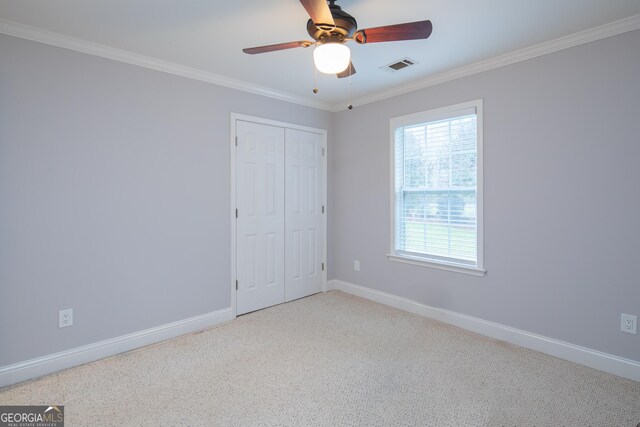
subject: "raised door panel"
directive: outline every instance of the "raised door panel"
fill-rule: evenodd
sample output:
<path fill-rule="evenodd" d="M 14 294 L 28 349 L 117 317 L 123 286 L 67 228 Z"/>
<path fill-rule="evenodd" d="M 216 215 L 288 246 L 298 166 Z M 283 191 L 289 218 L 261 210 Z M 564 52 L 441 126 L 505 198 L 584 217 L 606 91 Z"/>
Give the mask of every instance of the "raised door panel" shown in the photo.
<path fill-rule="evenodd" d="M 285 219 L 284 204 L 285 175 L 284 160 L 284 129 L 277 127 L 241 121 L 237 121 L 236 134 L 238 138 L 236 157 L 236 196 L 238 212 L 237 225 L 236 266 L 238 285 L 236 304 L 238 315 L 284 302 L 285 277 L 284 270 L 285 235 L 284 230 Z"/>
<path fill-rule="evenodd" d="M 322 291 L 322 251 L 323 245 L 322 194 L 323 170 L 322 147 L 322 135 L 314 133 L 286 128 L 285 135 L 286 174 L 285 221 L 285 300 L 290 301 Z"/>

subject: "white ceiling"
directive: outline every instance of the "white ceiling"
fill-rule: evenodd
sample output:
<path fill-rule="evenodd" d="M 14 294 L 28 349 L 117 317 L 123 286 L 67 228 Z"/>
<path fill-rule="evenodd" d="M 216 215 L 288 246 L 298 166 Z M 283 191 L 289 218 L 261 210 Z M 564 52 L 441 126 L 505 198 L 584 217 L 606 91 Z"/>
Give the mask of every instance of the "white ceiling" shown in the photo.
<path fill-rule="evenodd" d="M 319 94 L 313 95 L 314 79 L 312 49 L 294 49 L 257 55 L 245 55 L 241 48 L 299 40 L 309 40 L 305 24 L 309 16 L 297 0 L 10 0 L 0 0 L 0 19 L 25 25 L 175 63 L 330 105 L 347 104 L 348 80 L 318 74 Z M 341 0 L 336 3 L 357 19 L 359 28 L 363 28 L 429 19 L 433 22 L 433 33 L 428 40 L 381 43 L 366 45 L 349 44 L 357 71 L 352 80 L 352 98 L 360 98 L 506 53 L 552 40 L 640 13 L 640 0 L 483 0 Z M 385 72 L 378 67 L 407 56 L 420 64 L 396 73 Z"/>

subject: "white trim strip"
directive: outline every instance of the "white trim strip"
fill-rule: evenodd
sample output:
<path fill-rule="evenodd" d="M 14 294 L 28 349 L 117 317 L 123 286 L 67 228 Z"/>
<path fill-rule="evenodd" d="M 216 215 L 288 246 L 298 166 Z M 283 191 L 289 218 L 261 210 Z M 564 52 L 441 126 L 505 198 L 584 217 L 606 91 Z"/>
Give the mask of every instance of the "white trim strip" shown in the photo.
<path fill-rule="evenodd" d="M 0 19 L 0 33 L 77 51 L 155 70 L 243 91 L 332 112 L 338 112 L 345 109 L 343 103 L 331 104 L 279 91 L 193 68 L 75 38 L 6 20 Z M 403 85 L 354 99 L 351 104 L 355 106 L 360 106 L 461 78 L 576 46 L 634 30 L 640 29 L 640 13 L 632 16 L 543 43 L 438 74 Z"/>
<path fill-rule="evenodd" d="M 125 63 L 208 83 L 239 90 L 284 101 L 328 111 L 334 109 L 330 104 L 257 85 L 194 68 L 116 48 L 75 38 L 6 20 L 0 19 L 0 33 L 24 39 L 43 43 Z"/>
<path fill-rule="evenodd" d="M 453 105 L 436 108 L 396 117 L 390 119 L 393 131 L 398 128 L 433 122 L 448 120 L 465 116 L 477 115 L 482 106 L 483 98 L 478 99 Z"/>
<path fill-rule="evenodd" d="M 204 329 L 231 320 L 233 315 L 230 307 L 221 310 L 133 333 L 83 346 L 6 366 L 0 368 L 0 387 L 6 386 L 72 367 L 77 366 L 128 351 L 148 345 Z"/>
<path fill-rule="evenodd" d="M 449 271 L 482 277 L 486 274 L 486 270 L 462 265 L 457 265 L 450 263 L 431 261 L 425 259 L 415 258 L 404 255 L 399 255 L 387 254 L 387 258 L 392 261 L 397 262 L 424 267 L 432 268 Z"/>
<path fill-rule="evenodd" d="M 444 309 L 428 306 L 415 301 L 365 287 L 338 280 L 331 280 L 328 284 L 328 289 L 335 289 L 405 311 L 453 325 L 479 334 L 507 342 L 599 370 L 635 381 L 640 381 L 640 361 L 635 361 L 529 332 Z"/>

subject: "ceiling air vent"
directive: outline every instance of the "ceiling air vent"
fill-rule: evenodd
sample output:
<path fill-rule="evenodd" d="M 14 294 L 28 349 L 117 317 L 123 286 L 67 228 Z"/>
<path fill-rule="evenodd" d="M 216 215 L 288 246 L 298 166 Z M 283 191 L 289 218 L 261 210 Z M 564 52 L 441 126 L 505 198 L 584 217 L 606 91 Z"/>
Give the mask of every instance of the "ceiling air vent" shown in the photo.
<path fill-rule="evenodd" d="M 398 60 L 386 65 L 380 68 L 390 72 L 395 72 L 416 64 L 417 64 L 417 62 L 409 58 L 405 58 Z"/>

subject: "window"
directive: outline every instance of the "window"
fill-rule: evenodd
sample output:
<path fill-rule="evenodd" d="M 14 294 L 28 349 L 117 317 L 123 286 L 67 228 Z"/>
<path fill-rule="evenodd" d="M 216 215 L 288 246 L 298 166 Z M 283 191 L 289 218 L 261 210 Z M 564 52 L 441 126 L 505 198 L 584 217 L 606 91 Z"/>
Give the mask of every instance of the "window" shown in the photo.
<path fill-rule="evenodd" d="M 483 276 L 482 231 L 482 99 L 470 102 L 391 119 L 392 171 L 392 235 L 390 259 Z"/>

